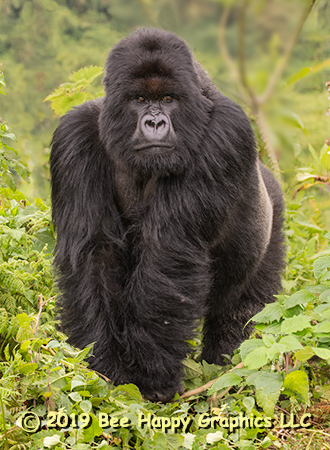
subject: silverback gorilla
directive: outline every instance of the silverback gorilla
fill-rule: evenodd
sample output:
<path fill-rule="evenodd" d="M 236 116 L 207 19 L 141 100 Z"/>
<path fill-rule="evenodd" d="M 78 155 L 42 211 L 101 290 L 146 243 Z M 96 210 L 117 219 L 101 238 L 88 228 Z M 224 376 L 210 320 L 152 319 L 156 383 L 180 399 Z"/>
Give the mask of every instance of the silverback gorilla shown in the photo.
<path fill-rule="evenodd" d="M 106 64 L 105 97 L 81 105 L 64 116 L 54 134 L 51 157 L 53 218 L 58 236 L 55 263 L 59 276 L 61 323 L 72 344 L 81 348 L 95 342 L 90 366 L 108 377 L 116 384 L 135 382 L 147 399 L 168 402 L 177 391 L 181 392 L 182 360 L 186 357 L 197 320 L 204 316 L 202 358 L 210 363 L 223 364 L 222 353 L 230 354 L 244 339 L 243 325 L 279 291 L 284 256 L 282 226 L 283 199 L 280 187 L 271 174 L 258 160 L 254 137 L 249 121 L 240 107 L 219 92 L 192 55 L 185 42 L 173 34 L 154 29 L 140 29 L 113 47 Z"/>

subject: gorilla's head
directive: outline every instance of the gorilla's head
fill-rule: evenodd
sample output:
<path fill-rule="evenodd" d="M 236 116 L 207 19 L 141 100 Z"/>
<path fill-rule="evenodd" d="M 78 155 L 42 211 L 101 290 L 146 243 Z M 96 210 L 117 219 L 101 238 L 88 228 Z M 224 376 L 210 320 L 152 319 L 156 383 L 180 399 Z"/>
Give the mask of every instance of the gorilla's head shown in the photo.
<path fill-rule="evenodd" d="M 109 54 L 106 66 L 106 75 L 104 79 L 106 95 L 99 121 L 101 139 L 105 144 L 110 156 L 116 160 L 120 159 L 134 171 L 145 176 L 154 174 L 159 175 L 179 174 L 194 163 L 196 153 L 203 141 L 213 104 L 203 93 L 201 82 L 201 73 L 198 73 L 198 66 L 185 42 L 173 34 L 153 29 L 140 29 L 116 45 Z M 203 77 L 207 78 L 204 72 Z"/>

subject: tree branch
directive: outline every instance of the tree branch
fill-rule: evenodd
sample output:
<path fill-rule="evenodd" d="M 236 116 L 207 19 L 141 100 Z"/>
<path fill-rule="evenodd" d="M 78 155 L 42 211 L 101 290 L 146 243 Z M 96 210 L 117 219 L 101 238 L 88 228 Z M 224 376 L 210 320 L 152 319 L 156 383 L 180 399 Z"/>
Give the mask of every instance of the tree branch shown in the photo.
<path fill-rule="evenodd" d="M 245 54 L 245 29 L 246 13 L 248 5 L 248 0 L 243 0 L 242 5 L 239 10 L 238 29 L 238 57 L 239 77 L 242 84 L 246 91 L 247 91 L 252 102 L 253 110 L 258 103 L 258 98 L 248 82 L 246 74 L 245 59 L 246 61 Z"/>
<path fill-rule="evenodd" d="M 232 78 L 236 84 L 239 90 L 244 102 L 251 108 L 250 100 L 246 93 L 241 88 L 241 84 L 238 71 L 236 66 L 228 50 L 225 34 L 226 27 L 231 10 L 231 6 L 226 6 L 221 16 L 219 24 L 218 37 L 218 41 L 221 53 L 222 56 L 230 72 Z"/>
<path fill-rule="evenodd" d="M 196 395 L 203 392 L 211 387 L 215 381 L 217 381 L 219 377 L 217 377 L 217 378 L 210 381 L 204 385 L 200 387 L 187 392 L 182 395 L 181 398 L 187 398 L 191 396 Z M 233 368 L 226 372 L 224 373 L 228 373 L 234 370 L 234 369 L 238 369 L 243 367 L 243 362 L 241 362 L 238 364 Z"/>
<path fill-rule="evenodd" d="M 276 68 L 272 77 L 265 91 L 259 98 L 260 104 L 264 104 L 271 96 L 279 79 L 280 79 L 284 71 L 293 50 L 295 44 L 298 38 L 303 26 L 309 15 L 316 1 L 317 0 L 312 0 L 304 9 L 295 31 L 294 32 L 281 60 Z"/>
<path fill-rule="evenodd" d="M 272 144 L 270 136 L 270 132 L 263 111 L 259 104 L 256 107 L 256 122 L 261 136 L 262 142 L 263 142 L 268 155 L 271 167 L 273 171 L 274 175 L 279 182 L 281 182 L 281 173 L 275 150 Z"/>

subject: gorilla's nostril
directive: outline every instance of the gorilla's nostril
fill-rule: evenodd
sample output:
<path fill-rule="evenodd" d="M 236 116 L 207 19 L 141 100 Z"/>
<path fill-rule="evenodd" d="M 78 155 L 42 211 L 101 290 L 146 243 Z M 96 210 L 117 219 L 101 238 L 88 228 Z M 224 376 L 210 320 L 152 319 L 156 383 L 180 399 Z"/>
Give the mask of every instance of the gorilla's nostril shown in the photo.
<path fill-rule="evenodd" d="M 145 126 L 152 127 L 150 128 L 155 128 L 156 125 L 155 122 L 151 120 L 147 120 L 145 123 Z"/>
<path fill-rule="evenodd" d="M 162 120 L 156 124 L 156 130 L 162 127 L 165 127 L 166 126 L 166 122 L 163 120 Z"/>

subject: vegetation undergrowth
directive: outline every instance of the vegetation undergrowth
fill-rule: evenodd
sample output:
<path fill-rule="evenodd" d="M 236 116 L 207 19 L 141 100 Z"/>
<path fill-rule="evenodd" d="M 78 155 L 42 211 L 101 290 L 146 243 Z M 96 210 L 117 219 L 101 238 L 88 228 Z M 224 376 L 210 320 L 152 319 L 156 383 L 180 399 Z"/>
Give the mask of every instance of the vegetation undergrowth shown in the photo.
<path fill-rule="evenodd" d="M 317 172 L 329 175 L 328 155 L 329 147 L 322 148 L 319 154 L 313 149 L 314 166 L 304 170 L 305 176 L 300 178 L 300 189 L 287 195 L 286 229 L 288 262 L 283 282 L 284 293 L 253 318 L 255 326 L 253 335 L 231 355 L 227 355 L 228 364 L 223 367 L 198 362 L 201 343 L 197 338 L 192 344 L 194 351 L 185 361 L 185 393 L 168 404 L 155 404 L 144 400 L 137 387 L 131 384 L 115 387 L 102 376 L 89 369 L 84 359 L 93 349 L 78 350 L 70 346 L 56 325 L 55 293 L 51 265 L 55 239 L 50 216 L 50 207 L 37 199 L 32 205 L 15 188 L 15 177 L 19 175 L 28 178 L 28 172 L 5 141 L 14 138 L 5 124 L 1 124 L 0 145 L 0 411 L 0 449 L 75 449 L 196 449 L 319 448 L 330 448 L 330 371 L 330 249 L 327 244 L 330 234 L 325 232 L 315 190 L 328 185 L 317 185 Z M 61 113 L 61 98 L 66 106 L 73 103 L 63 96 L 81 94 L 81 85 L 88 88 L 91 77 L 96 77 L 99 71 L 95 68 L 75 73 L 71 85 L 64 85 L 52 98 Z"/>

